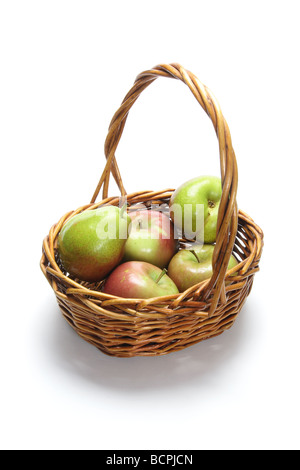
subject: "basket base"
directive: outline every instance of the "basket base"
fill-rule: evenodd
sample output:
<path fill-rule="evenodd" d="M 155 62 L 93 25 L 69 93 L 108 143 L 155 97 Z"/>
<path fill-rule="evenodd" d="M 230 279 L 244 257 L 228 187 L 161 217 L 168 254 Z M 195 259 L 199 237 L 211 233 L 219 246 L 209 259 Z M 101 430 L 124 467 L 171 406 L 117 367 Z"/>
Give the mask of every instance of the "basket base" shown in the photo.
<path fill-rule="evenodd" d="M 93 325 L 87 325 L 86 320 L 80 319 L 79 313 L 70 312 L 62 302 L 58 300 L 59 307 L 64 318 L 80 337 L 106 355 L 122 358 L 128 358 L 142 356 L 161 356 L 185 349 L 198 343 L 220 335 L 232 327 L 246 300 L 252 288 L 253 277 L 247 279 L 242 295 L 237 295 L 232 291 L 225 305 L 219 306 L 213 317 L 204 320 L 199 315 L 172 317 L 172 322 L 168 321 L 169 327 L 166 334 L 165 322 L 158 321 L 150 329 L 146 322 L 139 322 L 127 323 L 125 328 L 115 328 L 114 334 L 107 319 L 97 319 L 98 328 Z"/>

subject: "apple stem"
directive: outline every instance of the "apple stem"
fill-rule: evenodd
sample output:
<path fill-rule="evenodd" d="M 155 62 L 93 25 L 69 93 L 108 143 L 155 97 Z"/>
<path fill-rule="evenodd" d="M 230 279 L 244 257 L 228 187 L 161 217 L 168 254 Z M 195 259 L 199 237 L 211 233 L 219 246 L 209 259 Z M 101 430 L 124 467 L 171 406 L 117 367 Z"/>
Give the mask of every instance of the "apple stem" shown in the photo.
<path fill-rule="evenodd" d="M 164 268 L 159 275 L 156 281 L 157 285 L 158 284 L 162 277 L 167 273 L 167 269 L 165 268 Z"/>
<path fill-rule="evenodd" d="M 189 250 L 192 254 L 193 252 L 193 254 L 196 258 L 198 262 L 199 264 L 200 262 L 199 257 L 198 256 L 195 251 L 196 250 Z"/>

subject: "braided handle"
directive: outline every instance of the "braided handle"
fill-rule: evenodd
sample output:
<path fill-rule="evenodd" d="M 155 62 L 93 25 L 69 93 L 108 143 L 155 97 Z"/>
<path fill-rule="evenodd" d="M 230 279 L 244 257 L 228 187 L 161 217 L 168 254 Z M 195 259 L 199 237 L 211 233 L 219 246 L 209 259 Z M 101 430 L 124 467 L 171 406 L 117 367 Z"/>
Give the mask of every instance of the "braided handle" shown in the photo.
<path fill-rule="evenodd" d="M 208 298 L 212 294 L 210 314 L 214 312 L 220 298 L 225 303 L 225 277 L 229 261 L 233 248 L 237 230 L 238 218 L 238 213 L 236 199 L 238 178 L 237 163 L 231 140 L 230 132 L 217 101 L 208 88 L 198 80 L 196 76 L 178 64 L 159 65 L 138 75 L 133 86 L 125 97 L 120 107 L 111 120 L 104 148 L 106 160 L 106 164 L 91 201 L 94 203 L 103 185 L 103 199 L 107 198 L 110 174 L 111 172 L 123 197 L 126 193 L 115 157 L 115 153 L 123 131 L 129 111 L 143 90 L 159 77 L 166 77 L 180 80 L 187 85 L 199 103 L 212 121 L 219 143 L 220 164 L 222 187 L 222 194 L 219 209 L 216 244 L 213 259 L 213 274 L 204 294 L 204 298 Z"/>

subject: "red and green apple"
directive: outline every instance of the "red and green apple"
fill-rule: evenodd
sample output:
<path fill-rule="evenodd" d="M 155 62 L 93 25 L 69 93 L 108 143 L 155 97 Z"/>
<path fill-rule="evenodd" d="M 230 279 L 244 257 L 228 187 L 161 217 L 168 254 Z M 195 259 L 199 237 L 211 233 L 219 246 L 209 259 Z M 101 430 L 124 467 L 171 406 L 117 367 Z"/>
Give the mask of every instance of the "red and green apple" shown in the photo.
<path fill-rule="evenodd" d="M 172 222 L 166 214 L 158 210 L 149 210 L 145 209 L 132 212 L 129 214 L 131 221 L 128 238 L 125 245 L 124 262 L 129 261 L 142 261 L 147 262 L 161 268 L 165 268 L 176 251 L 178 242 L 174 235 L 174 227 Z"/>
<path fill-rule="evenodd" d="M 103 293 L 125 298 L 134 298 L 143 299 L 178 294 L 178 289 L 173 281 L 166 273 L 166 269 L 162 269 L 149 263 L 141 261 L 129 261 L 121 264 L 115 268 L 105 281 L 103 289 Z"/>
<path fill-rule="evenodd" d="M 168 267 L 168 275 L 175 283 L 179 291 L 183 292 L 190 287 L 210 278 L 212 275 L 212 260 L 214 249 L 214 245 L 207 244 L 202 246 L 195 244 L 192 249 L 182 249 L 177 252 L 171 260 Z M 233 255 L 231 255 L 228 266 L 228 271 L 239 263 Z"/>

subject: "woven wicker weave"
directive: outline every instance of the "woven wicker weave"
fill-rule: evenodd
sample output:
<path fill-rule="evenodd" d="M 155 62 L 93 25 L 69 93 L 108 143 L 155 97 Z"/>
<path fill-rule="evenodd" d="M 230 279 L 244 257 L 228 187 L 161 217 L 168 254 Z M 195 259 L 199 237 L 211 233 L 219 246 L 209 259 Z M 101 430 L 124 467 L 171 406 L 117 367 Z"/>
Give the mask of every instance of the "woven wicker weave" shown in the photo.
<path fill-rule="evenodd" d="M 90 203 L 66 214 L 53 226 L 44 240 L 41 267 L 55 294 L 63 316 L 80 336 L 106 354 L 121 357 L 162 355 L 185 348 L 198 342 L 218 335 L 231 327 L 251 290 L 254 274 L 258 271 L 263 243 L 263 232 L 249 216 L 237 208 L 236 198 L 238 178 L 237 165 L 229 129 L 217 101 L 208 88 L 199 81 L 193 74 L 177 64 L 160 65 L 137 76 L 136 81 L 112 119 L 105 143 L 106 164 Z M 64 223 L 71 217 L 80 212 L 97 208 L 104 204 L 120 205 L 120 200 L 126 197 L 129 209 L 133 204 L 142 203 L 150 208 L 154 204 L 168 204 L 174 189 L 158 191 L 142 191 L 131 194 L 126 193 L 116 160 L 115 154 L 130 109 L 144 89 L 159 77 L 166 77 L 178 79 L 185 83 L 212 121 L 219 142 L 220 166 L 223 191 L 219 211 L 217 235 L 213 261 L 213 274 L 211 279 L 200 283 L 177 295 L 148 299 L 131 299 L 115 297 L 102 292 L 101 288 L 103 281 L 97 284 L 91 284 L 73 279 L 61 268 L 57 254 L 57 237 Z M 120 190 L 120 196 L 108 198 L 108 191 L 110 174 L 112 174 Z M 240 263 L 230 271 L 226 271 L 231 253 L 234 253 Z M 102 201 L 95 202 L 101 189 L 102 189 Z M 183 245 L 185 240 L 179 240 Z"/>

